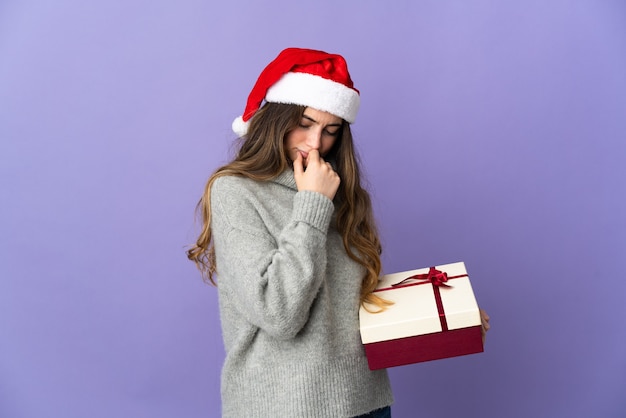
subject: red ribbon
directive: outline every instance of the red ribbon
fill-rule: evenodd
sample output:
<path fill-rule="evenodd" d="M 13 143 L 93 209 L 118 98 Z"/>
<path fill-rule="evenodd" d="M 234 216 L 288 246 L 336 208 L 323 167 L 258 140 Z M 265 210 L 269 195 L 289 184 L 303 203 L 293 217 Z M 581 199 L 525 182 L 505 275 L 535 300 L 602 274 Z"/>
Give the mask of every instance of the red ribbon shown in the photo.
<path fill-rule="evenodd" d="M 390 286 L 394 287 L 398 287 L 412 280 L 425 280 L 432 283 L 435 286 L 452 287 L 444 282 L 448 282 L 448 276 L 446 272 L 439 271 L 434 267 L 430 267 L 429 272 L 424 274 L 417 274 L 409 277 L 399 282 Z"/>
<path fill-rule="evenodd" d="M 453 276 L 449 277 L 446 272 L 439 271 L 434 267 L 431 266 L 428 273 L 414 275 L 407 278 L 386 288 L 376 289 L 375 292 L 390 290 L 406 287 L 432 283 L 434 294 L 442 331 L 447 331 L 448 328 L 439 287 L 453 287 L 445 283 L 449 280 L 462 277 L 467 277 L 467 274 Z M 407 283 L 415 280 L 419 281 L 417 282 Z"/>

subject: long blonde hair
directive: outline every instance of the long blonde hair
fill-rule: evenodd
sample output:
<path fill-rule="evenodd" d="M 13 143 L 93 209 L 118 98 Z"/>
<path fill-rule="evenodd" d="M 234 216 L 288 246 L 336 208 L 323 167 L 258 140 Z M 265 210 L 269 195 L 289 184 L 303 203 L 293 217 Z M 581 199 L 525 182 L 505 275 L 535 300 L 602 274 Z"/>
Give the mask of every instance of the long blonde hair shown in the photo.
<path fill-rule="evenodd" d="M 259 181 L 266 181 L 274 178 L 290 166 L 284 146 L 284 140 L 287 134 L 298 126 L 306 107 L 289 104 L 266 103 L 251 119 L 247 135 L 241 139 L 241 144 L 237 154 L 233 161 L 217 170 L 209 179 L 197 208 L 202 215 L 203 224 L 201 232 L 195 244 L 187 252 L 188 258 L 196 263 L 204 278 L 216 286 L 215 276 L 217 269 L 211 231 L 210 189 L 214 181 L 221 176 L 236 175 Z M 373 218 L 372 207 L 369 195 L 361 185 L 359 166 L 353 144 L 350 126 L 345 120 L 342 125 L 341 133 L 333 147 L 325 158 L 334 161 L 341 182 L 335 197 L 336 217 L 336 227 L 342 237 L 345 249 L 349 257 L 367 269 L 362 280 L 360 302 L 369 310 L 368 303 L 384 310 L 390 303 L 372 293 L 376 286 L 381 270 L 380 254 L 382 249 Z"/>

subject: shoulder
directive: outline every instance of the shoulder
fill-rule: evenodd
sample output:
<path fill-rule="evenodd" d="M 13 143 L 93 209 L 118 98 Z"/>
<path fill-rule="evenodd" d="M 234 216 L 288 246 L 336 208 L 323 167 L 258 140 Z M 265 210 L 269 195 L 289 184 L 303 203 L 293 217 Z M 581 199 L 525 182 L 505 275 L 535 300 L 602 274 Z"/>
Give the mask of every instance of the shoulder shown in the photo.
<path fill-rule="evenodd" d="M 242 176 L 230 175 L 223 175 L 215 179 L 211 187 L 211 193 L 226 194 L 234 192 L 239 192 L 243 190 L 247 190 L 255 188 L 260 187 L 260 183 L 258 182 Z"/>
<path fill-rule="evenodd" d="M 290 184 L 285 184 L 284 178 L 286 176 L 282 174 L 275 178 L 267 180 L 255 180 L 243 176 L 233 175 L 224 175 L 217 178 L 213 181 L 211 188 L 211 197 L 216 196 L 220 199 L 248 200 L 250 199 L 264 201 L 284 198 L 287 197 L 293 198 L 293 194 L 297 191 L 292 175 L 293 188 Z"/>
<path fill-rule="evenodd" d="M 228 175 L 216 178 L 211 186 L 210 201 L 213 225 L 218 227 L 223 223 L 235 228 L 243 228 L 247 230 L 265 230 L 263 216 L 265 212 L 264 208 L 273 200 L 271 193 L 267 192 L 268 183 L 253 180 L 245 177 Z"/>
<path fill-rule="evenodd" d="M 262 183 L 240 176 L 229 175 L 216 178 L 211 186 L 211 190 L 210 194 L 212 207 L 216 203 L 230 207 L 242 205 L 245 201 L 249 201 L 251 197 L 257 194 L 257 190 L 263 188 Z"/>
<path fill-rule="evenodd" d="M 215 179 L 211 187 L 211 198 L 215 197 L 221 201 L 228 202 L 238 202 L 246 200 L 255 200 L 259 199 L 263 200 L 267 197 L 269 185 L 268 182 L 255 180 L 241 176 L 233 175 L 225 175 Z"/>

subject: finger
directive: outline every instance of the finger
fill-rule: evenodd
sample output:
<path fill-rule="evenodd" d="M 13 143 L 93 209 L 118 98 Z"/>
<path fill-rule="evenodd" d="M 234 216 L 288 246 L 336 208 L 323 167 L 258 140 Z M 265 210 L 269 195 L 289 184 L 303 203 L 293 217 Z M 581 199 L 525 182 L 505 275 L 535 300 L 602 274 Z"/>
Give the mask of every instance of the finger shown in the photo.
<path fill-rule="evenodd" d="M 298 176 L 302 175 L 304 171 L 303 164 L 303 160 L 302 156 L 298 151 L 296 158 L 293 162 L 294 174 L 294 176 Z"/>
<path fill-rule="evenodd" d="M 487 321 L 483 320 L 481 322 L 482 329 L 483 327 L 484 332 L 486 332 L 490 329 L 490 325 Z"/>
<path fill-rule="evenodd" d="M 310 164 L 312 162 L 320 162 L 321 158 L 318 150 L 311 150 L 308 154 L 307 159 L 307 163 Z"/>
<path fill-rule="evenodd" d="M 489 315 L 482 309 L 478 309 L 480 310 L 481 319 L 483 319 L 488 322 L 490 319 Z"/>
<path fill-rule="evenodd" d="M 483 346 L 485 344 L 486 336 L 487 333 L 489 328 L 488 328 L 489 326 L 484 321 L 481 325 L 481 332 L 482 342 Z"/>

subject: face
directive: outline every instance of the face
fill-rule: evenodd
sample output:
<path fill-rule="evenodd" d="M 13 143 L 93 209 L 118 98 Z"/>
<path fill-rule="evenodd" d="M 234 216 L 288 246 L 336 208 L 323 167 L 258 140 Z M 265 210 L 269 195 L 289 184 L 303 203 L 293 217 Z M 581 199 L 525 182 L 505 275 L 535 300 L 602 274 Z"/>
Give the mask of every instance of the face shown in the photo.
<path fill-rule="evenodd" d="M 299 152 L 302 156 L 306 167 L 308 153 L 312 150 L 318 150 L 322 157 L 326 155 L 332 148 L 338 137 L 342 126 L 342 119 L 327 112 L 321 111 L 307 107 L 298 126 L 292 131 L 287 134 L 285 145 L 289 157 L 292 161 L 296 159 Z"/>

